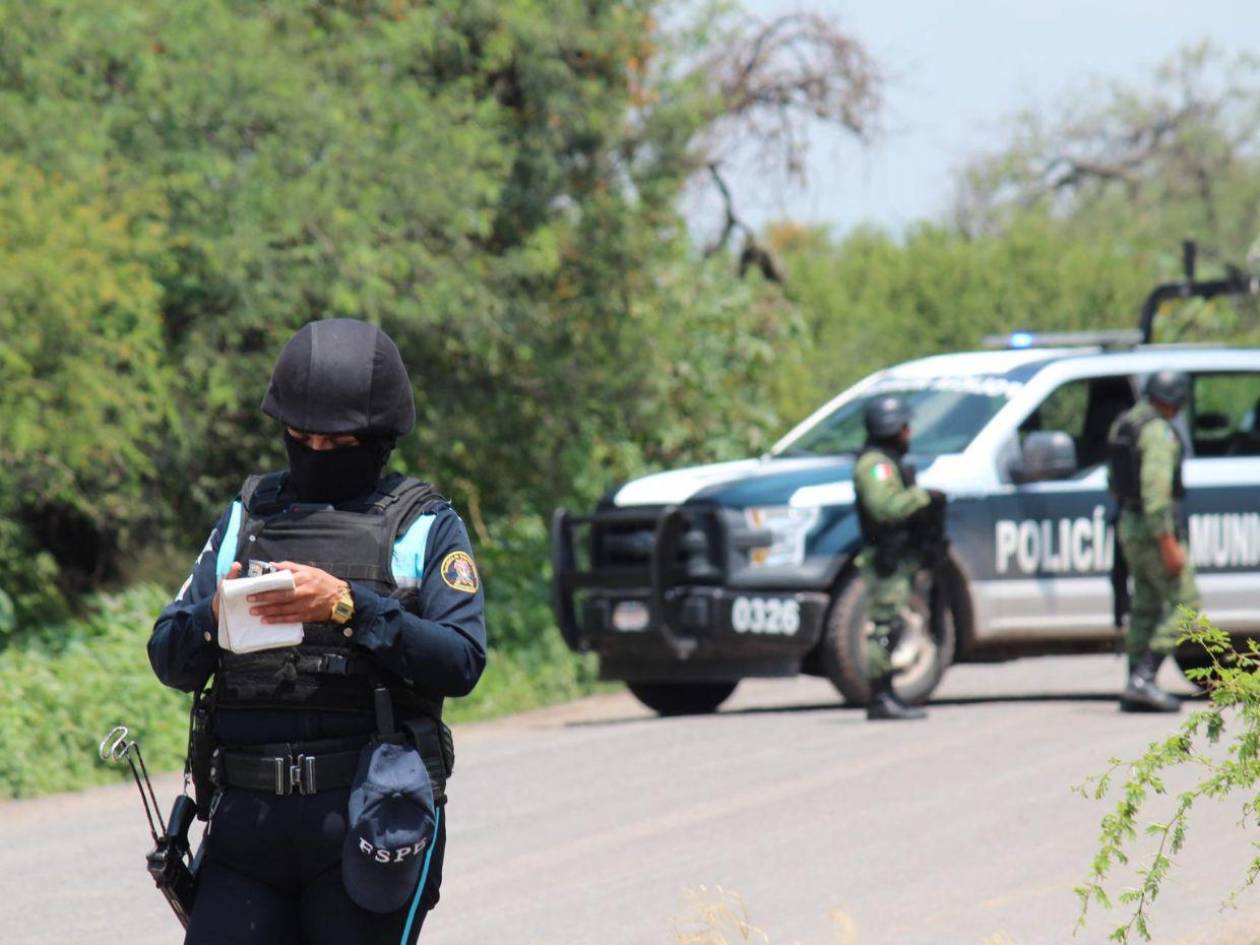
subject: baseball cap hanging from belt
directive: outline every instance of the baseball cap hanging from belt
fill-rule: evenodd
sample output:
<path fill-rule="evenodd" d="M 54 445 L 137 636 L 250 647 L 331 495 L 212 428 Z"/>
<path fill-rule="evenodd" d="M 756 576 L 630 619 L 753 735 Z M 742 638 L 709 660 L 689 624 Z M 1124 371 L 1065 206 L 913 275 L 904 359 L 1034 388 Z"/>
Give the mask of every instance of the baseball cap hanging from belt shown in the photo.
<path fill-rule="evenodd" d="M 400 909 L 416 892 L 424 864 L 436 839 L 436 811 L 432 786 L 424 761 L 416 748 L 405 737 L 383 731 L 393 728 L 392 714 L 382 711 L 381 696 L 384 690 L 377 689 L 378 726 L 383 732 L 363 749 L 349 797 L 348 824 L 342 858 L 343 883 L 351 899 L 364 909 L 384 914 Z"/>

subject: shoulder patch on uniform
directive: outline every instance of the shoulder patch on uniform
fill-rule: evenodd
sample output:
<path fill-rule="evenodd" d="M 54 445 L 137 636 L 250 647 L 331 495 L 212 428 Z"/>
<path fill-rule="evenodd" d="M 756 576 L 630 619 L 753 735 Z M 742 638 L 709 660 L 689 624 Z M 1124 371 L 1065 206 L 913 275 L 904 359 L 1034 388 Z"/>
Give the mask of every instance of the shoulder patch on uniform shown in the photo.
<path fill-rule="evenodd" d="M 891 478 L 893 471 L 891 464 L 887 462 L 880 462 L 871 468 L 871 478 L 877 481 L 883 481 Z"/>
<path fill-rule="evenodd" d="M 443 559 L 440 570 L 443 581 L 452 589 L 469 593 L 475 593 L 479 588 L 479 577 L 475 564 L 470 555 L 463 551 L 455 551 L 450 553 Z"/>

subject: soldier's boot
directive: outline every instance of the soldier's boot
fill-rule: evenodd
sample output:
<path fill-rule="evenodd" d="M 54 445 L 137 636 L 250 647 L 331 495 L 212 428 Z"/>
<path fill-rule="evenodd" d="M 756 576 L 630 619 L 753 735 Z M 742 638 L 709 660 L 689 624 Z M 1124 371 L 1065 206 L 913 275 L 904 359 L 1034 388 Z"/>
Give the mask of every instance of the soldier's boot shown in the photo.
<path fill-rule="evenodd" d="M 926 717 L 926 711 L 920 707 L 906 705 L 896 695 L 892 686 L 892 674 L 888 673 L 871 681 L 872 692 L 867 707 L 867 720 L 901 720 L 920 719 Z"/>
<path fill-rule="evenodd" d="M 1164 659 L 1164 655 L 1148 651 L 1141 656 L 1130 660 L 1128 683 L 1120 700 L 1120 710 L 1131 712 L 1178 712 L 1180 708 L 1180 700 L 1175 696 L 1161 689 L 1155 682 L 1158 670 Z"/>

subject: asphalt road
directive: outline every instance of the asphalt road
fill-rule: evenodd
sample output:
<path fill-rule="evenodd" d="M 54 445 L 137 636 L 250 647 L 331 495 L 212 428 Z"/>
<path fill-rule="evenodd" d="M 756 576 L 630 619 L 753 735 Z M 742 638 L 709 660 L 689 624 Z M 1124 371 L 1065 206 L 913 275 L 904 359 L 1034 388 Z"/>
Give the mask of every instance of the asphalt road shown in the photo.
<path fill-rule="evenodd" d="M 699 934 L 717 926 L 731 945 L 746 941 L 785 945 L 1056 945 L 1103 942 L 1115 916 L 1099 914 L 1073 939 L 1077 906 L 1071 888 L 1085 876 L 1103 807 L 1069 790 L 1113 755 L 1132 755 L 1172 726 L 1165 717 L 1121 715 L 1112 696 L 1123 670 L 1118 657 L 1048 659 L 952 670 L 925 723 L 868 724 L 859 710 L 839 708 L 827 683 L 808 679 L 747 683 L 717 716 L 662 720 L 652 717 L 624 694 L 611 695 L 457 730 L 458 758 L 448 811 L 450 838 L 442 903 L 426 923 L 423 941 L 445 945 L 612 945 L 616 943 L 717 943 Z M 141 868 L 148 840 L 133 786 L 0 805 L 0 942 L 11 945 L 79 942 L 153 944 L 179 942 L 179 930 Z M 1156 943 L 1254 945 L 1260 941 L 1260 891 L 1243 892 L 1236 908 L 1221 910 L 1222 900 L 1243 875 L 1253 837 L 1238 827 L 1240 800 L 1201 809 L 1153 916 Z M 732 903 L 757 931 L 735 928 Z M 177 782 L 162 778 L 158 788 L 167 804 Z M 1164 682 L 1177 686 L 1176 670 L 1165 667 Z"/>

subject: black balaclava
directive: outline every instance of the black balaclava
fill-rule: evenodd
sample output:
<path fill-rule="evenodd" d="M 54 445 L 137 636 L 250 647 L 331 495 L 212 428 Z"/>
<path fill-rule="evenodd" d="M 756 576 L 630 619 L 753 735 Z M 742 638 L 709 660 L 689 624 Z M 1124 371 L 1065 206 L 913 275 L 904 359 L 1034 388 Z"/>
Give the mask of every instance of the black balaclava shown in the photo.
<path fill-rule="evenodd" d="M 389 438 L 363 437 L 358 445 L 341 447 L 328 450 L 316 450 L 294 438 L 285 430 L 284 440 L 289 462 L 289 482 L 299 501 L 336 503 L 362 496 L 370 492 L 379 480 L 393 445 Z"/>

